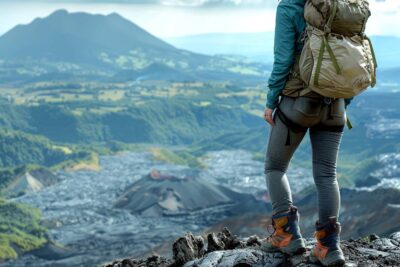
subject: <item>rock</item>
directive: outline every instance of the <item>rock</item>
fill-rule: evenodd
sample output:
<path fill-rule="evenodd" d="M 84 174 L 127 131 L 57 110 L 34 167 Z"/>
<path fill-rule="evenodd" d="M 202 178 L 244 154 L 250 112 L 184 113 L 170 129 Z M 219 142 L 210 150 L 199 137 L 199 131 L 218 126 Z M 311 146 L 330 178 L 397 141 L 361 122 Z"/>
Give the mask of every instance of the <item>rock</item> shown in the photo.
<path fill-rule="evenodd" d="M 246 246 L 260 246 L 261 244 L 261 243 L 258 237 L 254 235 L 252 236 L 250 236 L 246 241 Z"/>
<path fill-rule="evenodd" d="M 379 239 L 379 236 L 375 234 L 371 234 L 369 237 L 369 240 L 372 241 Z"/>
<path fill-rule="evenodd" d="M 395 250 L 400 248 L 395 244 L 394 243 L 391 239 L 387 238 L 381 238 L 374 241 L 373 242 L 373 246 L 380 250 L 386 251 L 389 250 Z"/>
<path fill-rule="evenodd" d="M 219 251 L 215 251 L 207 254 L 207 256 L 202 259 L 197 260 L 186 263 L 184 267 L 221 267 L 244 266 L 253 266 L 263 258 L 263 254 L 260 250 L 250 249 L 242 249 Z"/>
<path fill-rule="evenodd" d="M 221 250 L 223 250 L 225 246 L 225 245 L 222 240 L 221 240 L 217 237 L 215 233 L 210 233 L 207 237 L 208 244 L 208 248 L 207 251 L 210 252 Z"/>
<path fill-rule="evenodd" d="M 292 266 L 301 266 L 301 264 L 307 264 L 308 259 L 308 255 L 306 254 L 302 254 L 300 255 L 295 255 L 289 258 L 290 262 Z"/>
<path fill-rule="evenodd" d="M 125 259 L 121 261 L 116 261 L 110 264 L 103 265 L 103 267 L 173 267 L 174 263 L 172 261 L 168 260 L 163 257 L 156 255 L 155 255 L 143 260 L 129 259 Z"/>
<path fill-rule="evenodd" d="M 195 236 L 191 233 L 187 233 L 184 237 L 177 239 L 173 245 L 173 259 L 178 265 L 182 265 L 187 262 L 195 259 L 200 258 L 204 255 L 205 251 L 204 247 L 205 247 L 203 238 L 200 236 Z"/>
<path fill-rule="evenodd" d="M 391 234 L 389 238 L 398 242 L 399 244 L 400 242 L 400 232 L 396 232 L 392 234 Z"/>
<path fill-rule="evenodd" d="M 379 257 L 386 257 L 390 255 L 389 253 L 381 251 L 375 249 L 365 248 L 357 248 L 357 250 L 363 254 L 363 255 L 368 256 L 369 259 L 375 259 Z"/>
<path fill-rule="evenodd" d="M 208 248 L 206 253 L 203 237 L 188 233 L 183 237 L 177 239 L 173 246 L 173 261 L 167 260 L 159 256 L 153 256 L 145 260 L 140 261 L 132 260 L 124 260 L 120 262 L 116 262 L 106 267 L 207 267 L 315 267 L 320 266 L 310 262 L 308 257 L 311 249 L 316 240 L 312 239 L 306 239 L 306 244 L 307 252 L 301 255 L 289 256 L 279 252 L 269 252 L 262 250 L 261 241 L 257 236 L 251 236 L 247 238 L 241 239 L 234 235 L 226 227 L 217 233 L 211 233 L 207 235 Z M 400 232 L 391 234 L 388 238 L 378 236 L 373 234 L 366 237 L 350 241 L 345 240 L 341 242 L 341 246 L 344 252 L 346 260 L 345 267 L 361 267 L 400 266 L 400 248 L 399 246 Z"/>
<path fill-rule="evenodd" d="M 231 233 L 228 228 L 224 227 L 222 231 L 216 234 L 212 233 L 207 236 L 208 244 L 208 252 L 210 252 L 218 250 L 228 250 L 237 248 L 242 247 L 246 247 L 246 244 L 242 241 L 237 238 L 237 236 L 231 234 Z"/>
<path fill-rule="evenodd" d="M 124 259 L 121 263 L 122 267 L 134 267 L 134 263 L 135 265 L 134 261 L 133 261 L 130 259 Z"/>

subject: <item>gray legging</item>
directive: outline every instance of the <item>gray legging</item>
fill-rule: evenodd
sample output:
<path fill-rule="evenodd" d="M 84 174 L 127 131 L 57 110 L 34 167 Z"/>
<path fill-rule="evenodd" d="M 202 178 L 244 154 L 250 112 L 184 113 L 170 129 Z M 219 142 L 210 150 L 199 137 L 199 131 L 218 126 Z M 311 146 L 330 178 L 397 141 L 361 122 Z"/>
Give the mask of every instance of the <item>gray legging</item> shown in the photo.
<path fill-rule="evenodd" d="M 327 222 L 329 217 L 334 216 L 338 216 L 340 205 L 340 196 L 336 174 L 336 165 L 339 148 L 345 123 L 345 106 L 344 99 L 339 99 L 333 100 L 329 106 L 329 99 L 325 102 L 320 99 L 305 97 L 291 98 L 293 97 L 283 96 L 274 117 L 275 124 L 270 131 L 265 162 L 265 171 L 267 186 L 270 196 L 274 212 L 287 211 L 292 204 L 293 206 L 291 193 L 286 173 L 290 161 L 295 151 L 309 128 L 312 148 L 313 175 L 317 189 L 318 197 L 319 219 L 321 223 Z M 291 127 L 289 132 L 288 124 Z"/>

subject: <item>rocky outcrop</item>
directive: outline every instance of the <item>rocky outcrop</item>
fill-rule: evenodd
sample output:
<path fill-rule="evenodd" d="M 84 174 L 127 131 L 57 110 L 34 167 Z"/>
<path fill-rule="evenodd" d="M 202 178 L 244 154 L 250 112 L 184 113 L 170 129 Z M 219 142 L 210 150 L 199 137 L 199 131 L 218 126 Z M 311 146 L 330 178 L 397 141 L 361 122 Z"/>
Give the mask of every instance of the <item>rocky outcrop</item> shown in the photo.
<path fill-rule="evenodd" d="M 183 237 L 177 239 L 173 246 L 173 259 L 166 259 L 158 255 L 154 255 L 146 259 L 141 260 L 133 259 L 126 259 L 103 265 L 103 267 L 215 267 L 264 267 L 271 266 L 290 267 L 294 266 L 303 267 L 314 267 L 319 266 L 308 261 L 308 257 L 310 250 L 315 243 L 314 239 L 307 239 L 307 253 L 295 256 L 290 256 L 277 252 L 272 253 L 262 250 L 262 246 L 263 240 L 256 236 L 252 236 L 247 238 L 239 238 L 231 233 L 226 227 L 221 232 L 208 234 L 207 238 L 207 244 L 202 236 L 195 236 L 189 232 Z M 381 237 L 373 235 L 355 240 L 351 239 L 346 241 L 342 241 L 341 245 L 346 257 L 346 266 L 350 267 L 396 266 L 400 266 L 400 232 L 396 232 L 387 237 Z"/>
<path fill-rule="evenodd" d="M 27 193 L 31 193 L 38 192 L 51 185 L 59 181 L 59 178 L 49 170 L 41 167 L 38 167 L 33 169 L 25 171 L 13 179 L 13 181 L 3 190 L 5 195 L 10 198 L 19 196 L 23 195 Z"/>

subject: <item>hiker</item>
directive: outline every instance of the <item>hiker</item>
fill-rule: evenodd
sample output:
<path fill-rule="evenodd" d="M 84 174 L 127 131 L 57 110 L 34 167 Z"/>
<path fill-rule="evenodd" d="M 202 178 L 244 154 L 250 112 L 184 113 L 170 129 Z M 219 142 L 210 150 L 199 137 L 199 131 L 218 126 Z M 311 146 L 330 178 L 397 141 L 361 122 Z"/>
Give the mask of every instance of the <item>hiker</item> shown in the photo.
<path fill-rule="evenodd" d="M 268 81 L 269 88 L 264 118 L 271 125 L 265 161 L 265 171 L 266 181 L 273 209 L 272 224 L 274 231 L 264 242 L 267 250 L 276 250 L 289 254 L 305 253 L 305 244 L 299 229 L 299 210 L 294 206 L 286 172 L 293 154 L 308 131 L 311 138 L 313 173 L 318 199 L 318 217 L 315 234 L 317 241 L 310 254 L 310 260 L 326 266 L 339 266 L 345 263 L 344 255 L 340 247 L 340 236 L 341 226 L 338 219 L 340 204 L 340 195 L 336 172 L 338 152 L 345 124 L 351 127 L 346 115 L 346 110 L 354 96 L 362 92 L 369 86 L 374 86 L 377 64 L 371 43 L 364 33 L 367 20 L 371 14 L 366 0 L 281 0 L 278 5 L 276 20 L 273 70 Z"/>

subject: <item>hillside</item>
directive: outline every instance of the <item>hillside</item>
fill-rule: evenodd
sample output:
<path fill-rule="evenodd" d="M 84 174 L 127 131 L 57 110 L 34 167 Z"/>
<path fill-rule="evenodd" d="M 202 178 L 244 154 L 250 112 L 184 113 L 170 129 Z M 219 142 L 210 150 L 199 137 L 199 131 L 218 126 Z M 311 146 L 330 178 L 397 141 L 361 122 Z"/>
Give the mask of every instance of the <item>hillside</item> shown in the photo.
<path fill-rule="evenodd" d="M 81 162 L 90 162 L 93 158 L 93 153 L 89 150 L 56 144 L 43 136 L 31 134 L 6 128 L 0 129 L 0 195 L 11 197 L 19 196 L 29 192 L 37 192 L 59 181 L 58 177 L 53 174 L 48 168 L 52 168 L 56 167 L 60 168 L 74 166 Z"/>
<path fill-rule="evenodd" d="M 4 129 L 0 129 L 0 168 L 12 167 L 25 164 L 38 164 L 46 166 L 52 166 L 74 156 L 72 153 L 66 153 L 61 149 L 57 148 L 50 140 L 42 136 L 32 135 L 26 133 Z"/>
<path fill-rule="evenodd" d="M 21 254 L 39 248 L 47 242 L 46 229 L 41 226 L 41 215 L 39 210 L 20 204 L 10 202 L 0 199 L 0 262 L 3 260 L 16 258 Z"/>
<path fill-rule="evenodd" d="M 0 117 L 1 123 L 1 116 L 7 117 L 7 126 L 16 130 L 44 136 L 53 142 L 72 143 L 82 143 L 105 142 L 113 140 L 129 143 L 152 143 L 175 144 L 187 144 L 200 139 L 215 138 L 221 134 L 239 131 L 248 127 L 262 123 L 261 119 L 240 109 L 235 109 L 218 105 L 201 106 L 184 99 L 176 99 L 169 101 L 162 99 L 147 98 L 145 103 L 133 106 L 131 105 L 123 107 L 124 103 L 115 111 L 107 112 L 107 107 L 117 105 L 113 103 L 83 102 L 82 104 L 72 103 L 67 108 L 63 105 L 44 104 L 37 106 L 25 107 L 4 104 L 8 107 Z M 20 162 L 31 162 L 35 159 L 34 163 L 47 164 L 58 160 L 63 150 L 54 150 L 54 156 L 46 158 L 47 154 L 35 158 L 28 154 L 20 160 L 16 160 L 13 153 L 2 155 L 5 162 L 16 164 Z M 5 142 L 4 149 L 10 149 L 8 145 L 16 134 L 9 131 L 9 134 L 3 136 Z M 38 138 L 38 144 L 44 149 L 50 149 L 48 139 Z M 28 135 L 18 134 L 18 138 L 27 142 L 32 142 Z M 81 115 L 71 110 L 75 105 L 77 110 L 82 109 L 82 105 L 87 106 Z M 104 105 L 105 112 L 98 112 L 101 106 Z M 47 152 L 50 156 L 53 149 Z M 20 149 L 24 149 L 27 147 L 22 145 Z"/>

